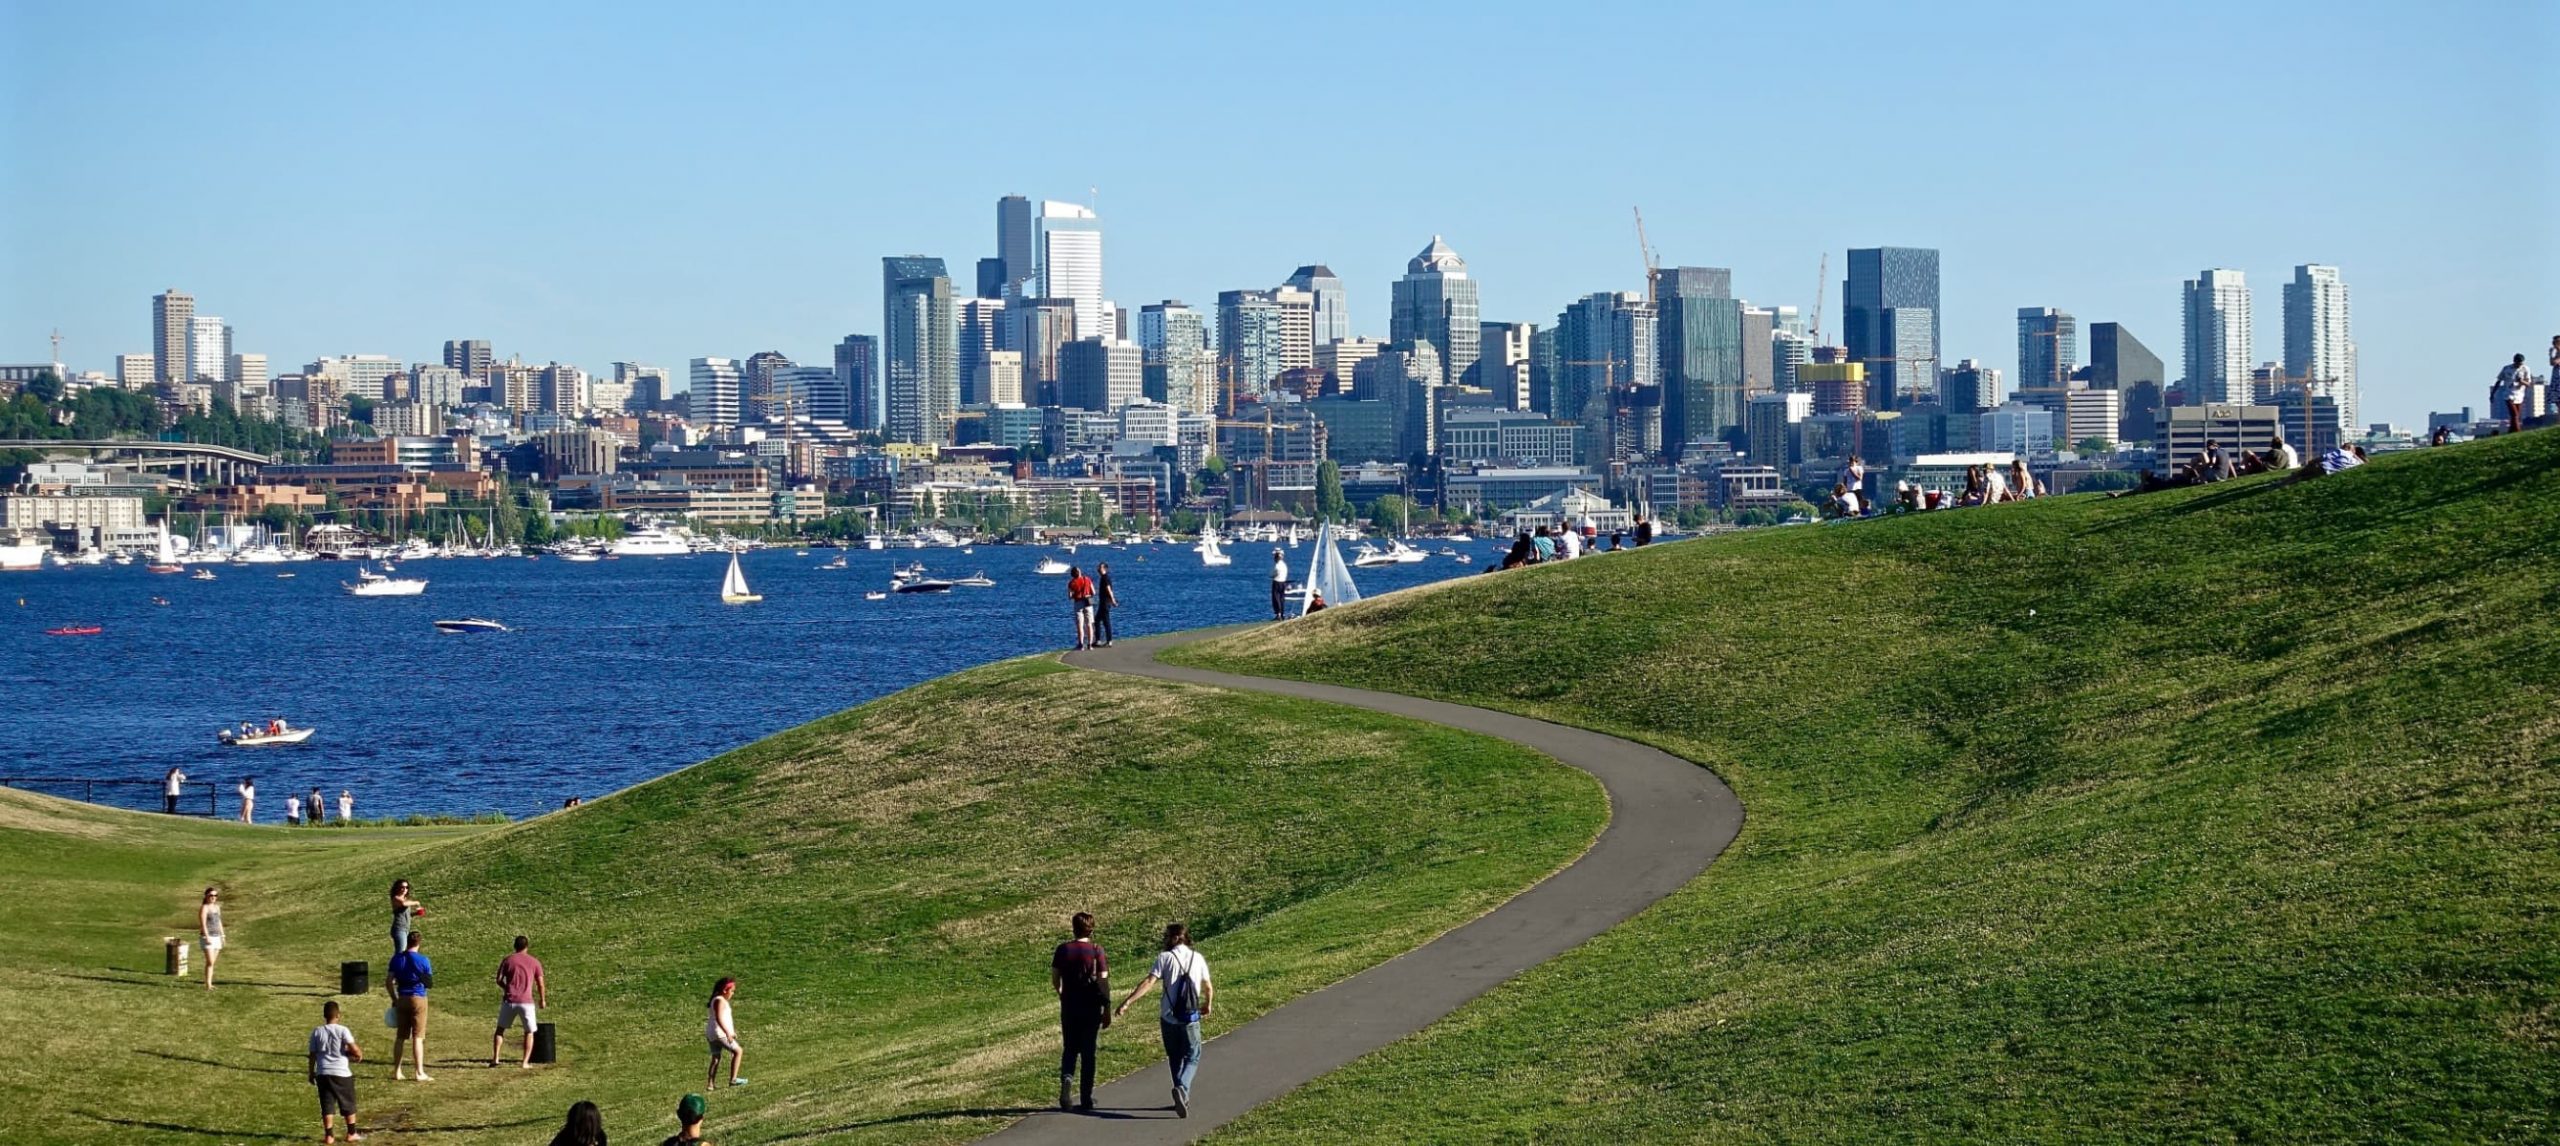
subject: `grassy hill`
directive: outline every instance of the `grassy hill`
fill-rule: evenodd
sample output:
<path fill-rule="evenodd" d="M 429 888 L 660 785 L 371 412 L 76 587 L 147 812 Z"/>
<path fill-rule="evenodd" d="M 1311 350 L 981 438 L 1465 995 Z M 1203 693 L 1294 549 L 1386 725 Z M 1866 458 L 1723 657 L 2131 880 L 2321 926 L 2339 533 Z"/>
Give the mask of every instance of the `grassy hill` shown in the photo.
<path fill-rule="evenodd" d="M 350 1000 L 350 1025 L 378 1061 L 359 1078 L 369 1126 L 408 1130 L 380 1141 L 543 1141 L 572 1100 L 598 1100 L 617 1139 L 656 1141 L 678 1094 L 702 1086 L 702 1004 L 715 977 L 736 975 L 749 1087 L 711 1094 L 717 1141 L 943 1141 L 968 1138 L 1054 1096 L 1056 1054 L 1045 961 L 1072 910 L 1094 909 L 1123 974 L 1141 966 L 1164 919 L 1186 917 L 1220 963 L 1219 1030 L 1395 954 L 1494 905 L 1579 854 L 1606 816 L 1596 784 L 1550 760 L 1473 736 L 1329 706 L 1076 672 L 1037 658 L 964 673 L 803 727 L 582 808 L 503 828 L 308 831 L 169 820 L 0 791 L 0 1019 L 12 1046 L 0 1059 L 0 1106 L 15 1137 L 44 1142 L 258 1141 L 313 1134 L 300 1045 L 345 958 L 387 958 L 385 889 L 396 875 L 415 882 L 439 974 L 429 1032 L 435 1084 L 389 1083 L 382 996 Z M 528 1072 L 486 1069 L 495 962 L 520 931 L 548 965 L 564 1064 Z M 191 933 L 197 892 L 221 884 L 232 941 L 216 993 L 158 975 L 162 935 Z M 1122 1073 L 1161 1053 L 1148 1023 L 1106 1034 L 1104 1068 Z"/>
<path fill-rule="evenodd" d="M 2310 484 L 2262 479 L 2112 501 L 2085 497 L 1705 540 L 1415 590 L 1175 654 L 1190 664 L 1423 693 L 1641 738 L 1715 769 L 1739 792 L 1750 818 L 1736 846 L 1683 894 L 1407 1041 L 1259 1112 L 1230 1131 L 1237 1141 L 2547 1141 L 2560 1134 L 2560 574 L 2560 434 L 2549 431 L 2399 456 Z"/>

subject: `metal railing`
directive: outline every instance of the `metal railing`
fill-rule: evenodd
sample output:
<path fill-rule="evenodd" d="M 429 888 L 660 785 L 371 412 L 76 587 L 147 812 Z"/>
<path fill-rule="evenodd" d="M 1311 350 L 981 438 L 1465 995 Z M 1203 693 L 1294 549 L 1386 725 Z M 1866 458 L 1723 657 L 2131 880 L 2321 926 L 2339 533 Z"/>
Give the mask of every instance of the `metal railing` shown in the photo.
<path fill-rule="evenodd" d="M 0 776 L 0 787 L 23 789 L 117 807 L 157 811 L 172 810 L 165 800 L 165 780 L 38 776 Z M 219 816 L 219 788 L 211 781 L 186 781 L 173 809 L 181 815 Z M 102 788 L 112 797 L 121 794 L 128 798 L 102 801 L 97 798 Z"/>

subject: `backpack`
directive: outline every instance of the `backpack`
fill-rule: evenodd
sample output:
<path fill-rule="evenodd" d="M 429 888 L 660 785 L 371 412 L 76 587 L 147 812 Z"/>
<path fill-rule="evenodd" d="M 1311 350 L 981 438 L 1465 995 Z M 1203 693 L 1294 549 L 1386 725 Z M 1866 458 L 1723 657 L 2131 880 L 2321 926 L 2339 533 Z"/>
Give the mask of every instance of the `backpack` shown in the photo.
<path fill-rule="evenodd" d="M 1184 967 L 1180 973 L 1167 987 L 1167 996 L 1172 1012 L 1182 1017 L 1185 1022 L 1197 1021 L 1200 1013 L 1200 995 L 1197 984 L 1190 970 Z"/>

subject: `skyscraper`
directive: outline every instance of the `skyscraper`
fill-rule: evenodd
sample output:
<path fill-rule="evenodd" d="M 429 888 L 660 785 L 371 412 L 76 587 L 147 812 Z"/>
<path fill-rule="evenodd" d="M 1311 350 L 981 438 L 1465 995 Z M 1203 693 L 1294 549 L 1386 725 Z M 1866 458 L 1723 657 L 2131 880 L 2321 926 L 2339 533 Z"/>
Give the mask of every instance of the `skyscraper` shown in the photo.
<path fill-rule="evenodd" d="M 2118 438 L 2124 441 L 2153 441 L 2166 383 L 2164 362 L 2118 323 L 2104 322 L 2091 324 L 2088 378 L 2092 388 L 2119 390 L 2123 396 Z"/>
<path fill-rule="evenodd" d="M 981 297 L 955 299 L 957 351 L 959 357 L 960 401 L 965 407 L 989 403 L 991 354 L 1008 346 L 1004 329 L 1007 318 L 1005 301 L 1000 298 Z"/>
<path fill-rule="evenodd" d="M 734 426 L 739 424 L 742 405 L 743 374 L 734 360 L 722 356 L 691 359 L 687 403 L 687 409 L 692 422 L 713 426 Z"/>
<path fill-rule="evenodd" d="M 1742 309 L 1742 358 L 1745 395 L 1766 392 L 1775 388 L 1775 359 L 1772 339 L 1777 329 L 1778 308 L 1752 307 L 1745 303 Z"/>
<path fill-rule="evenodd" d="M 1591 427 L 1607 416 L 1617 391 L 1658 384 L 1660 343 L 1654 308 L 1643 295 L 1630 292 L 1599 292 L 1587 296 L 1561 311 L 1556 327 L 1558 360 L 1550 414 L 1558 420 L 1578 420 Z"/>
<path fill-rule="evenodd" d="M 2318 264 L 2297 265 L 2293 279 L 2283 290 L 2286 374 L 2304 381 L 2314 395 L 2333 399 L 2342 427 L 2359 427 L 2356 352 L 2351 333 L 2349 293 L 2337 267 Z"/>
<path fill-rule="evenodd" d="M 192 297 L 173 288 L 153 298 L 155 381 L 165 383 L 188 381 L 194 302 Z"/>
<path fill-rule="evenodd" d="M 1038 259 L 1035 248 L 1036 240 L 1035 216 L 1030 202 L 1025 196 L 1009 195 L 1000 199 L 998 205 L 998 251 L 995 257 L 1000 266 L 1000 296 L 1009 299 L 1037 296 Z M 1024 283 L 1034 284 L 1025 289 Z"/>
<path fill-rule="evenodd" d="M 2209 269 L 2183 284 L 2184 388 L 2189 404 L 2248 405 L 2252 403 L 2253 329 L 2250 295 L 2243 272 L 2229 269 Z"/>
<path fill-rule="evenodd" d="M 1115 323 L 1104 294 L 1102 229 L 1097 215 L 1089 208 L 1069 202 L 1043 201 L 1034 220 L 1040 297 L 1073 300 L 1078 337 L 1100 336 L 1107 340 L 1115 337 Z"/>
<path fill-rule="evenodd" d="M 740 365 L 744 380 L 745 406 L 741 414 L 749 421 L 766 420 L 784 413 L 775 404 L 775 381 L 780 372 L 796 365 L 788 357 L 775 350 L 754 353 Z"/>
<path fill-rule="evenodd" d="M 1937 249 L 1883 247 L 1849 250 L 1848 276 L 1843 288 L 1843 339 L 1850 360 L 1863 364 L 1874 404 L 1884 409 L 1899 405 L 1901 395 L 1925 393 L 1934 380 L 1942 345 L 1940 324 L 1940 258 Z M 1885 312 L 1895 308 L 1915 311 L 1897 322 Z M 1918 320 L 1920 311 L 1926 311 L 1925 335 Z"/>
<path fill-rule="evenodd" d="M 222 318 L 215 316 L 195 315 L 190 318 L 186 365 L 182 380 L 191 383 L 211 384 L 224 380 L 231 352 L 231 331 Z"/>
<path fill-rule="evenodd" d="M 1141 353 L 1143 395 L 1179 410 L 1205 412 L 1213 405 L 1214 377 L 1202 368 L 1206 342 L 1206 328 L 1200 313 L 1178 300 L 1169 299 L 1141 307 L 1136 337 Z"/>
<path fill-rule="evenodd" d="M 1741 428 L 1746 400 L 1743 307 L 1731 294 L 1729 269 L 1675 266 L 1656 275 L 1658 352 L 1663 389 L 1663 440 L 1666 448 L 1677 449 L 1694 440 L 1724 438 Z"/>
<path fill-rule="evenodd" d="M 884 423 L 885 400 L 878 368 L 877 341 L 873 335 L 847 334 L 836 346 L 834 352 L 834 369 L 847 403 L 846 424 L 857 431 L 879 431 Z"/>
<path fill-rule="evenodd" d="M 1468 276 L 1466 263 L 1436 234 L 1426 248 L 1409 261 L 1407 274 L 1392 286 L 1389 343 L 1428 341 L 1437 349 L 1444 385 L 1462 381 L 1479 356 L 1480 323 L 1476 285 Z"/>
<path fill-rule="evenodd" d="M 1491 391 L 1498 405 L 1511 410 L 1528 410 L 1531 405 L 1531 347 L 1536 334 L 1536 324 L 1520 322 L 1481 322 L 1479 326 L 1479 355 L 1472 378 L 1461 379 L 1468 384 Z"/>
<path fill-rule="evenodd" d="M 1082 338 L 1068 344 L 1062 352 L 1061 405 L 1087 410 L 1115 412 L 1140 398 L 1144 381 L 1140 347 L 1098 338 Z"/>
<path fill-rule="evenodd" d="M 1056 386 L 1061 378 L 1063 346 L 1083 336 L 1073 300 L 1032 297 L 1007 304 L 1007 324 L 1014 331 L 1012 341 L 1021 358 L 1021 384 L 1029 400 L 1038 405 L 1057 404 Z"/>
<path fill-rule="evenodd" d="M 1311 346 L 1319 347 L 1352 337 L 1346 290 L 1341 280 L 1322 263 L 1299 267 L 1282 285 L 1313 295 Z"/>
<path fill-rule="evenodd" d="M 1272 379 L 1288 367 L 1287 325 L 1281 304 L 1274 299 L 1274 292 L 1261 290 L 1233 290 L 1220 292 L 1218 304 L 1218 340 L 1223 375 L 1235 398 L 1240 400 L 1265 394 Z"/>
<path fill-rule="evenodd" d="M 1942 372 L 1939 390 L 1939 402 L 1945 413 L 1971 415 L 2001 405 L 2003 398 L 2000 371 L 1968 358 Z"/>
<path fill-rule="evenodd" d="M 1397 460 L 1432 451 L 1437 443 L 1435 391 L 1447 376 L 1431 343 L 1420 341 L 1391 343 L 1363 371 L 1374 381 L 1371 393 L 1364 395 L 1385 402 L 1392 412 Z"/>
<path fill-rule="evenodd" d="M 950 421 L 958 405 L 957 334 L 951 284 L 942 259 L 923 256 L 900 256 L 883 258 L 884 296 L 883 342 L 885 403 L 883 432 L 890 441 L 938 445 L 947 440 Z"/>
<path fill-rule="evenodd" d="M 490 343 L 486 340 L 447 340 L 443 345 L 443 364 L 475 380 L 485 377 L 493 360 Z"/>
<path fill-rule="evenodd" d="M 2017 313 L 2018 327 L 2018 375 L 2020 388 L 2062 389 L 2078 364 L 2078 327 L 2073 315 L 2050 308 L 2020 308 Z"/>

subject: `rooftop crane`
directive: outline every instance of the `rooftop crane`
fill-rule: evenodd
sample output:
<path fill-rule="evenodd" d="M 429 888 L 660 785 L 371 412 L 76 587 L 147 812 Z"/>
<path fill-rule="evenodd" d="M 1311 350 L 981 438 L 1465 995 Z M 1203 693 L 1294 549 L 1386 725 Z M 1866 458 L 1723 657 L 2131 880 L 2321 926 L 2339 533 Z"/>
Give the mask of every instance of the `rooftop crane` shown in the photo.
<path fill-rule="evenodd" d="M 1817 346 L 1824 345 L 1821 332 L 1824 293 L 1827 286 L 1827 249 L 1822 255 L 1817 276 L 1817 294 L 1811 317 L 1810 336 L 1812 344 Z"/>
<path fill-rule="evenodd" d="M 1658 253 L 1650 244 L 1646 234 L 1640 207 L 1633 209 L 1636 230 L 1639 241 L 1640 254 L 1646 271 L 1645 279 L 1647 288 L 1646 295 L 1648 304 L 1658 306 L 1657 290 L 1659 273 Z"/>

